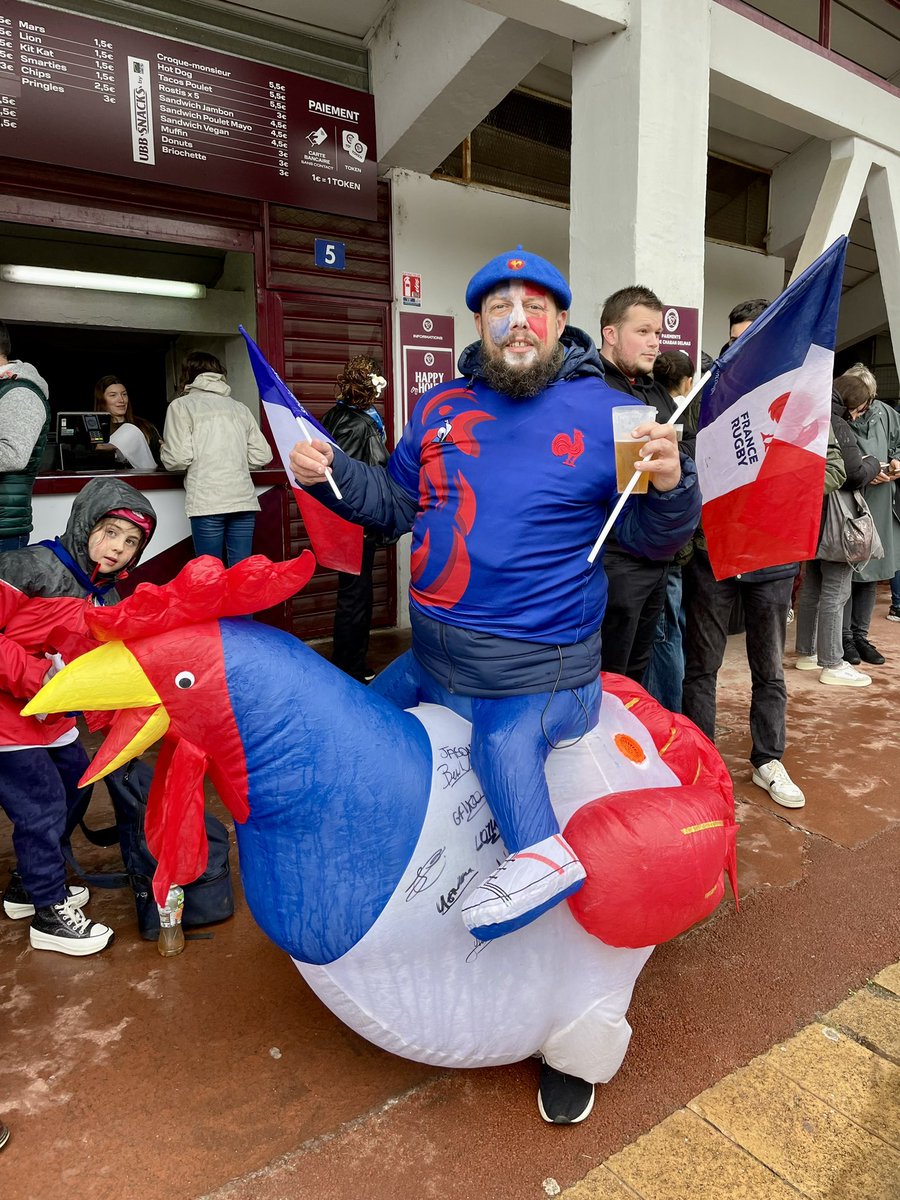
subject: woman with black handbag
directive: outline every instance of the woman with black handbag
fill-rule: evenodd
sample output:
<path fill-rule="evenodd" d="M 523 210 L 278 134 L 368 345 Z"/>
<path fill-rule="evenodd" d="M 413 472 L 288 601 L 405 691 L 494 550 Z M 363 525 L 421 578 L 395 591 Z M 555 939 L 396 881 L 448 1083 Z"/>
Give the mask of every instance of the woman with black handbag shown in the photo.
<path fill-rule="evenodd" d="M 837 389 L 832 392 L 832 428 L 844 470 L 844 481 L 829 493 L 826 469 L 826 494 L 823 499 L 822 526 L 817 557 L 806 564 L 803 583 L 798 598 L 796 628 L 797 670 L 820 670 L 820 682 L 833 686 L 861 687 L 871 684 L 871 676 L 857 670 L 845 657 L 843 643 L 843 618 L 845 606 L 851 594 L 853 567 L 841 552 L 825 544 L 828 510 L 846 494 L 866 486 L 881 470 L 879 461 L 871 455 L 862 455 L 851 427 L 843 418 L 846 403 Z"/>
<path fill-rule="evenodd" d="M 883 665 L 885 658 L 869 640 L 869 628 L 875 604 L 877 581 L 892 579 L 900 562 L 900 524 L 893 505 L 895 481 L 900 475 L 900 414 L 875 398 L 875 380 L 866 369 L 853 368 L 835 380 L 834 385 L 845 405 L 845 415 L 861 452 L 876 459 L 881 467 L 863 492 L 883 548 L 883 558 L 874 558 L 854 570 L 851 598 L 846 607 L 843 632 L 844 659 L 855 665 L 862 661 L 874 665 Z"/>

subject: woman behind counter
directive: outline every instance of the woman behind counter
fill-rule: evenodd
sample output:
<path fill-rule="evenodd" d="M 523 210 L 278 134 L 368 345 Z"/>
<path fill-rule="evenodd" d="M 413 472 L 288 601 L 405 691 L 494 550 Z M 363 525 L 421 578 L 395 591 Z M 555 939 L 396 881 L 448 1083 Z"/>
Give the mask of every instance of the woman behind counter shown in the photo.
<path fill-rule="evenodd" d="M 251 555 L 256 515 L 260 507 L 249 472 L 269 464 L 273 454 L 248 407 L 232 398 L 223 366 L 215 356 L 202 351 L 192 351 L 185 360 L 180 375 L 177 397 L 171 402 L 166 419 L 161 457 L 163 466 L 170 470 L 185 470 L 185 509 L 190 521 L 196 555 L 210 554 L 231 566 Z"/>
<path fill-rule="evenodd" d="M 135 416 L 125 385 L 119 378 L 113 375 L 107 375 L 100 378 L 94 386 L 94 411 L 110 413 L 112 420 L 112 430 L 109 442 L 134 470 L 154 471 L 160 464 L 160 436 L 158 430 L 150 422 Z"/>

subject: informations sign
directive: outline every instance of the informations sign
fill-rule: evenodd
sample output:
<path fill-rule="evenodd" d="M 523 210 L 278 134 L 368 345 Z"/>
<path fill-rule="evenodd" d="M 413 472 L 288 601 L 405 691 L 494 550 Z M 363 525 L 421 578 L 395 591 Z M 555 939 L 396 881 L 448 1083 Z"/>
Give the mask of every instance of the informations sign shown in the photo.
<path fill-rule="evenodd" d="M 19 158 L 370 219 L 376 216 L 376 160 L 373 98 L 366 93 L 160 37 L 15 0 L 5 0 L 0 11 L 0 154 Z"/>
<path fill-rule="evenodd" d="M 700 366 L 699 331 L 699 310 L 695 308 L 664 305 L 663 311 L 662 331 L 660 341 L 660 353 L 675 350 L 682 350 L 688 354 L 698 370 Z"/>
<path fill-rule="evenodd" d="M 454 348 L 454 318 L 450 316 L 437 316 L 401 312 L 399 317 L 403 375 L 403 389 L 406 420 L 420 396 L 439 384 L 454 379 L 457 375 Z"/>

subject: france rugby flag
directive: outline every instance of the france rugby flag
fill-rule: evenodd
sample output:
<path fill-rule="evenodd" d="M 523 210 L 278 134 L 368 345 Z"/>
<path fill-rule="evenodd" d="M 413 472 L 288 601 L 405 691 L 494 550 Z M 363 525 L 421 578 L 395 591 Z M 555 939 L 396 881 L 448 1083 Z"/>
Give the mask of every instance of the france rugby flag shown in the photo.
<path fill-rule="evenodd" d="M 334 444 L 333 439 L 288 389 L 243 327 L 238 327 L 245 340 L 261 400 L 280 457 L 299 508 L 314 553 L 320 565 L 351 574 L 359 574 L 362 557 L 363 529 L 339 516 L 316 500 L 298 484 L 290 469 L 289 454 L 298 440 L 320 439 Z"/>
<path fill-rule="evenodd" d="M 703 500 L 702 521 L 714 576 L 722 579 L 759 568 L 809 559 L 816 554 L 821 519 L 825 463 L 830 426 L 834 347 L 847 238 L 842 236 L 791 284 L 718 359 L 702 397 L 695 457 Z"/>

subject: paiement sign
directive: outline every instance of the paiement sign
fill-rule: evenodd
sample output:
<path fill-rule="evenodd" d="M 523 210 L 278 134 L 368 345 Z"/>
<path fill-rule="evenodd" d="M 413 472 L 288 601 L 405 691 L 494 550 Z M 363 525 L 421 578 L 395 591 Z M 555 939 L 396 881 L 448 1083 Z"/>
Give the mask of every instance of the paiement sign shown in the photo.
<path fill-rule="evenodd" d="M 376 217 L 376 166 L 374 104 L 370 94 L 175 41 L 16 0 L 5 0 L 0 13 L 0 154 L 18 158 L 369 219 Z"/>

